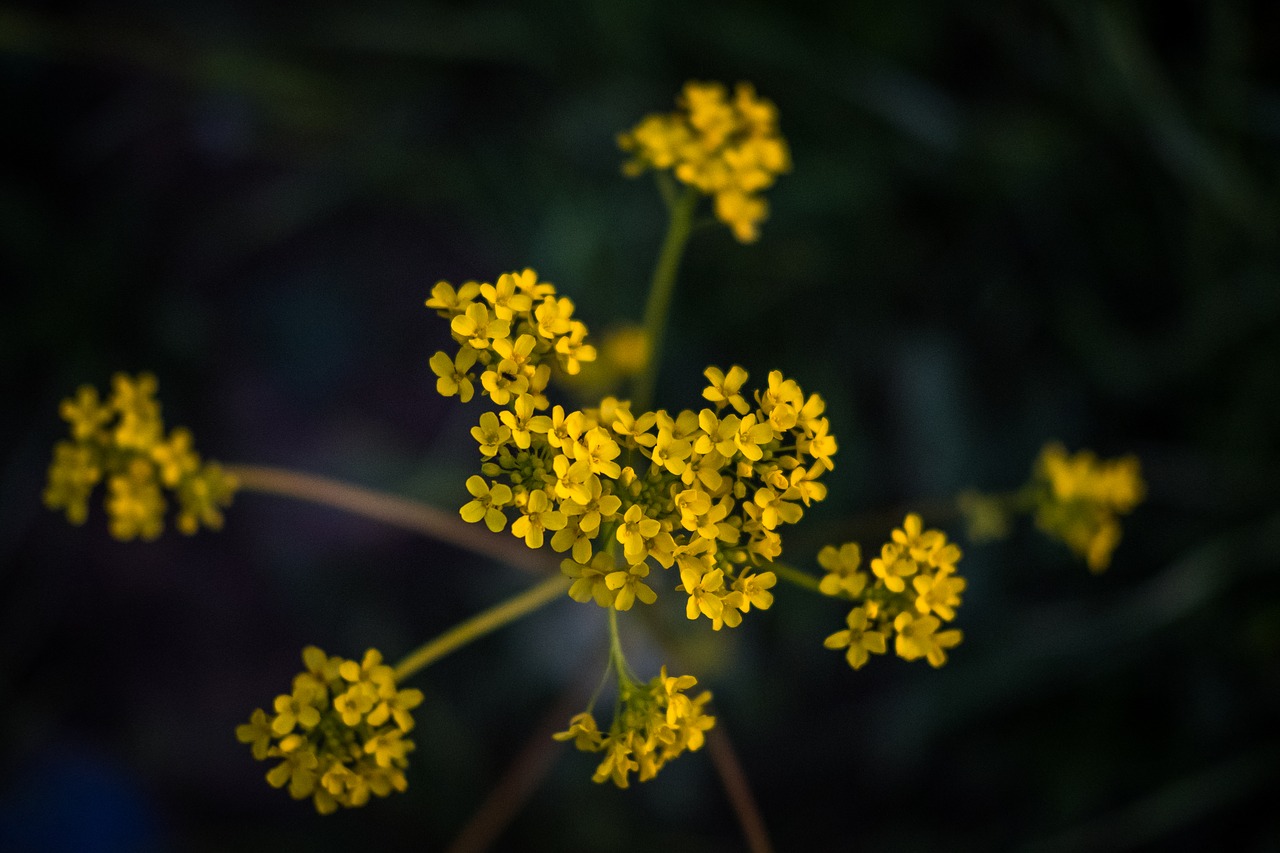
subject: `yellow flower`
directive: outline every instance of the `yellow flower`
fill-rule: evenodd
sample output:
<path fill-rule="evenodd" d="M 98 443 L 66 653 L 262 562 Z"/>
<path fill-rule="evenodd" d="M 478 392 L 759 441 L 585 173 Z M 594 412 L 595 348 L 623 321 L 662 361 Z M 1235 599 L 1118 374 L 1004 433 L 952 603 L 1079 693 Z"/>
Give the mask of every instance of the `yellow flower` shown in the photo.
<path fill-rule="evenodd" d="M 656 442 L 656 436 L 648 432 L 656 422 L 656 414 L 652 412 L 647 412 L 634 417 L 628 407 L 619 407 L 616 411 L 612 429 L 624 439 L 630 440 L 640 447 L 652 447 Z"/>
<path fill-rule="evenodd" d="M 576 715 L 571 719 L 568 730 L 553 734 L 553 738 L 562 741 L 574 739 L 576 748 L 582 751 L 597 751 L 602 742 L 602 737 L 594 718 L 590 713 L 585 712 Z"/>
<path fill-rule="evenodd" d="M 773 440 L 773 430 L 768 423 L 757 423 L 756 413 L 750 413 L 740 420 L 738 430 L 734 436 L 734 442 L 738 451 L 744 458 L 753 462 L 761 460 L 763 456 L 762 445 L 766 444 Z"/>
<path fill-rule="evenodd" d="M 601 477 L 592 475 L 586 481 L 588 501 L 578 503 L 570 498 L 562 503 L 562 510 L 568 517 L 575 517 L 582 532 L 593 535 L 597 532 L 603 519 L 615 517 L 621 506 L 621 500 L 615 494 L 604 494 Z"/>
<path fill-rule="evenodd" d="M 395 762 L 404 760 L 411 744 L 402 739 L 402 733 L 398 730 L 392 730 L 378 734 L 364 744 L 363 749 L 366 754 L 373 756 L 377 765 L 383 768 L 390 768 L 395 766 Z"/>
<path fill-rule="evenodd" d="M 264 760 L 268 757 L 268 753 L 274 733 L 271 720 L 262 709 L 256 709 L 252 714 L 248 723 L 238 726 L 236 730 L 236 737 L 240 742 L 251 745 L 254 759 Z"/>
<path fill-rule="evenodd" d="M 961 643 L 962 633 L 958 630 L 949 630 L 936 633 L 941 623 L 935 616 L 927 615 L 917 617 L 909 612 L 903 612 L 894 619 L 894 629 L 897 635 L 895 639 L 895 652 L 901 657 L 909 661 L 925 657 L 933 668 L 940 667 L 947 661 L 946 650 Z"/>
<path fill-rule="evenodd" d="M 162 439 L 163 427 L 160 417 L 159 403 L 155 399 L 157 388 L 156 378 L 150 374 L 141 374 L 135 379 L 118 372 L 113 378 L 113 389 L 112 404 L 119 417 L 114 430 L 114 444 L 120 448 L 142 451 L 148 450 Z"/>
<path fill-rule="evenodd" d="M 718 568 L 701 573 L 692 566 L 683 563 L 680 568 L 681 583 L 676 590 L 686 592 L 689 596 L 686 606 L 686 615 L 689 620 L 696 620 L 700 614 L 713 620 L 722 618 L 725 606 L 724 573 Z"/>
<path fill-rule="evenodd" d="M 426 300 L 426 306 L 435 309 L 442 317 L 451 317 L 455 315 L 465 313 L 466 309 L 481 291 L 481 285 L 473 281 L 469 281 L 460 286 L 456 291 L 448 282 L 440 281 L 433 288 L 431 297 Z"/>
<path fill-rule="evenodd" d="M 584 458 L 592 473 L 615 480 L 622 470 L 615 460 L 621 452 L 619 447 L 606 430 L 600 427 L 596 427 L 589 431 L 584 436 L 586 443 Z"/>
<path fill-rule="evenodd" d="M 558 339 L 555 345 L 555 350 L 561 357 L 561 363 L 568 374 L 575 375 L 581 372 L 581 363 L 595 361 L 597 357 L 596 347 L 585 342 L 587 331 L 586 326 L 579 322 L 575 321 L 569 327 L 568 333 Z"/>
<path fill-rule="evenodd" d="M 175 428 L 167 441 L 157 443 L 150 449 L 150 457 L 157 466 L 160 480 L 165 487 L 174 488 L 185 478 L 197 472 L 199 468 L 199 458 L 192 448 L 192 437 L 190 432 L 183 428 Z"/>
<path fill-rule="evenodd" d="M 609 737 L 605 739 L 603 746 L 605 757 L 599 764 L 593 777 L 593 781 L 599 783 L 610 780 L 618 787 L 624 789 L 629 787 L 629 774 L 638 769 L 639 765 L 632 755 L 633 733 L 629 733 L 621 737 Z"/>
<path fill-rule="evenodd" d="M 468 345 L 475 350 L 485 350 L 496 339 L 506 338 L 510 330 L 510 322 L 490 316 L 488 308 L 481 303 L 473 303 L 466 308 L 465 313 L 455 316 L 451 322 L 451 330 L 459 341 Z"/>
<path fill-rule="evenodd" d="M 495 456 L 501 448 L 511 437 L 511 429 L 501 423 L 497 415 L 492 412 L 486 412 L 481 415 L 478 426 L 471 429 L 471 434 L 479 444 L 481 455 L 488 457 Z"/>
<path fill-rule="evenodd" d="M 912 579 L 913 586 L 918 595 L 915 601 L 916 609 L 922 614 L 934 613 L 946 621 L 951 621 L 955 616 L 954 608 L 960 604 L 959 594 L 966 588 L 966 579 L 944 572 L 939 572 L 931 577 L 917 576 Z"/>
<path fill-rule="evenodd" d="M 238 483 L 235 477 L 227 472 L 216 462 L 209 462 L 200 469 L 183 477 L 176 486 L 180 507 L 177 519 L 177 525 L 182 534 L 193 535 L 201 525 L 212 530 L 221 529 L 223 522 L 222 508 L 230 504 Z"/>
<path fill-rule="evenodd" d="M 150 541 L 158 537 L 162 531 L 165 503 L 152 466 L 145 458 L 133 458 L 123 471 L 109 478 L 106 504 L 111 535 L 120 540 L 127 541 L 137 537 Z"/>
<path fill-rule="evenodd" d="M 625 570 L 620 570 L 609 573 L 605 578 L 605 584 L 608 589 L 615 591 L 615 596 L 612 605 L 617 611 L 628 611 L 637 599 L 646 604 L 652 604 L 656 599 L 656 593 L 642 581 L 649 575 L 649 568 L 646 562 L 630 566 Z"/>
<path fill-rule="evenodd" d="M 919 567 L 899 543 L 886 543 L 882 548 L 880 557 L 873 559 L 870 564 L 873 574 L 883 582 L 886 588 L 892 592 L 902 592 L 905 588 L 905 578 L 915 574 Z"/>
<path fill-rule="evenodd" d="M 593 531 L 585 531 L 582 526 L 582 517 L 569 516 L 567 508 L 562 510 L 566 515 L 567 522 L 565 527 L 555 532 L 551 540 L 552 550 L 558 553 L 569 551 L 574 561 L 585 564 L 591 560 L 593 551 L 591 540 L 598 533 L 598 529 Z M 563 508 L 577 505 L 567 501 L 561 504 Z"/>
<path fill-rule="evenodd" d="M 661 526 L 659 522 L 644 515 L 644 511 L 638 503 L 628 508 L 615 534 L 618 541 L 624 548 L 624 554 L 628 562 L 633 564 L 641 562 L 647 554 L 645 541 L 656 537 L 661 530 Z"/>
<path fill-rule="evenodd" d="M 61 415 L 71 426 L 73 440 L 82 441 L 99 436 L 102 430 L 114 415 L 113 407 L 100 403 L 97 389 L 88 385 L 83 385 L 78 389 L 76 397 L 63 400 L 59 410 Z"/>
<path fill-rule="evenodd" d="M 771 530 L 783 523 L 791 524 L 797 522 L 803 515 L 803 509 L 796 504 L 785 501 L 782 496 L 769 487 L 757 489 L 753 501 L 760 510 L 760 519 L 765 528 Z"/>
<path fill-rule="evenodd" d="M 776 574 L 767 571 L 759 574 L 743 574 L 734 581 L 733 589 L 741 593 L 742 601 L 740 608 L 745 612 L 754 606 L 762 610 L 769 609 L 773 602 L 773 594 L 769 590 L 776 585 Z"/>
<path fill-rule="evenodd" d="M 567 576 L 575 579 L 568 592 L 573 600 L 584 603 L 593 599 L 600 607 L 609 607 L 614 603 L 615 593 L 608 585 L 606 579 L 616 568 L 612 559 L 607 553 L 602 552 L 595 555 L 589 564 L 567 559 L 561 562 L 561 571 Z"/>
<path fill-rule="evenodd" d="M 820 580 L 819 589 L 824 595 L 835 596 L 842 594 L 855 599 L 867 585 L 867 574 L 858 571 L 861 561 L 861 547 L 855 542 L 847 542 L 838 547 L 828 544 L 818 554 L 818 562 L 828 573 Z"/>
<path fill-rule="evenodd" d="M 320 712 L 317 704 L 319 697 L 311 688 L 305 685 L 300 685 L 290 694 L 282 694 L 275 699 L 274 706 L 276 714 L 271 727 L 273 734 L 282 737 L 291 733 L 296 725 L 306 729 L 314 728 L 320 721 Z"/>
<path fill-rule="evenodd" d="M 474 499 L 463 506 L 459 512 L 464 521 L 474 523 L 483 519 L 492 532 L 499 532 L 505 528 L 507 519 L 501 509 L 512 502 L 512 491 L 507 485 L 499 483 L 490 485 L 481 476 L 473 475 L 466 481 L 466 487 Z"/>
<path fill-rule="evenodd" d="M 477 359 L 477 351 L 468 346 L 463 346 L 455 358 L 450 358 L 447 353 L 441 351 L 432 356 L 429 362 L 431 369 L 437 376 L 437 393 L 446 397 L 457 395 L 463 403 L 469 402 L 474 395 L 473 376 L 469 371 Z"/>
<path fill-rule="evenodd" d="M 750 408 L 741 392 L 742 387 L 749 375 L 741 366 L 733 365 L 727 374 L 713 366 L 706 369 L 703 373 L 711 384 L 701 392 L 704 398 L 716 404 L 718 408 L 724 405 L 730 405 L 741 415 L 746 415 Z"/>
<path fill-rule="evenodd" d="M 835 650 L 846 648 L 846 660 L 853 669 L 858 670 L 867 662 L 870 654 L 884 654 L 886 650 L 886 638 L 884 633 L 871 629 L 866 610 L 861 607 L 852 608 L 847 617 L 847 629 L 832 634 L 824 640 L 824 647 Z"/>
<path fill-rule="evenodd" d="M 660 429 L 655 443 L 651 450 L 650 457 L 654 464 L 661 466 L 671 473 L 681 475 L 687 466 L 687 461 L 692 451 L 692 446 L 689 441 L 675 438 L 672 432 L 666 429 Z"/>
<path fill-rule="evenodd" d="M 557 531 L 567 524 L 566 516 L 558 510 L 552 509 L 552 504 L 546 493 L 540 489 L 530 492 L 525 506 L 521 508 L 522 514 L 512 525 L 512 532 L 516 537 L 524 539 L 527 546 L 533 550 L 542 547 L 545 530 Z"/>
<path fill-rule="evenodd" d="M 84 523 L 88 513 L 88 499 L 94 487 L 103 478 L 99 452 L 93 448 L 63 441 L 56 444 L 54 450 L 54 458 L 48 472 L 48 481 L 43 497 L 45 505 L 52 509 L 64 509 L 69 522 L 76 525 Z"/>
<path fill-rule="evenodd" d="M 545 339 L 553 340 L 569 333 L 572 327 L 571 320 L 574 309 L 573 301 L 566 297 L 556 298 L 548 295 L 534 310 L 535 328 L 538 335 Z"/>
<path fill-rule="evenodd" d="M 484 371 L 481 376 L 481 385 L 495 404 L 505 406 L 514 398 L 524 396 L 530 389 L 528 377 L 522 374 L 514 361 L 504 359 L 496 366 Z"/>
<path fill-rule="evenodd" d="M 532 306 L 532 297 L 520 287 L 516 276 L 509 273 L 499 277 L 496 285 L 486 284 L 480 285 L 480 293 L 493 307 L 495 317 L 501 320 L 512 321 L 517 314 L 528 312 Z"/>

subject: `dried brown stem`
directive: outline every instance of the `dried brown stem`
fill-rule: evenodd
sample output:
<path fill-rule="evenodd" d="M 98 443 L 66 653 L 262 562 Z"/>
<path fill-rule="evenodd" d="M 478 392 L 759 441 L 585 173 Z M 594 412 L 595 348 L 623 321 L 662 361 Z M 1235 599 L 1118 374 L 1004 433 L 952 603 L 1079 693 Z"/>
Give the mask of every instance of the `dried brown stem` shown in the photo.
<path fill-rule="evenodd" d="M 545 573 L 557 570 L 559 560 L 550 555 L 529 549 L 519 540 L 499 535 L 466 523 L 453 512 L 449 512 L 418 502 L 320 476 L 267 466 L 225 465 L 225 470 L 237 477 L 241 489 L 304 500 L 342 510 L 420 534 L 499 561 L 531 573 Z"/>
<path fill-rule="evenodd" d="M 447 849 L 449 853 L 482 853 L 493 845 L 545 778 L 564 746 L 551 738 L 553 733 L 563 728 L 570 717 L 585 701 L 590 684 L 580 680 L 566 690 L 539 723 L 497 784 L 463 827 Z"/>
<path fill-rule="evenodd" d="M 772 853 L 773 848 L 761 814 L 735 750 L 721 720 L 717 720 L 717 725 L 708 732 L 707 745 L 712 763 L 722 783 L 751 853 Z"/>

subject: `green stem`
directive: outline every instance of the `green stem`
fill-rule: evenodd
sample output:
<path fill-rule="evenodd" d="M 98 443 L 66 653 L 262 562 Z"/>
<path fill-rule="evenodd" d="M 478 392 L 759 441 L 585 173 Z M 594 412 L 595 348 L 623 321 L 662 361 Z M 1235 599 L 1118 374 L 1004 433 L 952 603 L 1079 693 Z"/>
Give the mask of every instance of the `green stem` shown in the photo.
<path fill-rule="evenodd" d="M 693 216 L 699 197 L 695 187 L 686 187 L 683 193 L 670 208 L 670 220 L 652 277 L 644 317 L 644 327 L 648 356 L 645 371 L 637 378 L 632 399 L 635 412 L 647 411 L 651 405 L 661 359 L 663 337 L 680 261 L 693 226 Z"/>
<path fill-rule="evenodd" d="M 616 667 L 621 680 L 635 683 L 637 680 L 628 665 L 622 650 L 617 624 L 617 612 L 613 607 L 608 608 L 609 616 L 610 662 Z"/>
<path fill-rule="evenodd" d="M 779 578 L 792 584 L 814 592 L 819 592 L 819 579 L 807 573 L 787 565 L 778 563 L 770 563 L 767 568 Z"/>
<path fill-rule="evenodd" d="M 556 599 L 568 589 L 571 580 L 563 576 L 557 576 L 548 579 L 501 603 L 457 625 L 426 643 L 399 662 L 394 670 L 394 681 L 400 682 L 461 647 L 492 632 Z"/>

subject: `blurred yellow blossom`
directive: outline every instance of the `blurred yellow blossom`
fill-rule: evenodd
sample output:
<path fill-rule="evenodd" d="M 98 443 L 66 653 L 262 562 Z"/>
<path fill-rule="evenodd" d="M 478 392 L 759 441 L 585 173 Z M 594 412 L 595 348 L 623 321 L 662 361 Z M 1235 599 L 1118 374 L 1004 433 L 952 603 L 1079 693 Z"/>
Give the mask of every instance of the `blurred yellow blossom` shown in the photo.
<path fill-rule="evenodd" d="M 649 115 L 619 137 L 619 146 L 633 156 L 624 166 L 624 173 L 635 176 L 648 169 L 671 170 L 679 181 L 713 198 L 716 217 L 729 226 L 740 243 L 754 242 L 759 236 L 759 224 L 767 217 L 768 205 L 760 193 L 772 185 L 777 176 L 790 170 L 790 153 L 778 129 L 776 108 L 769 101 L 759 98 L 750 83 L 738 83 L 732 93 L 723 84 L 689 81 L 677 98 L 677 112 Z"/>
<path fill-rule="evenodd" d="M 1100 573 L 1109 566 L 1112 553 L 1120 539 L 1119 516 L 1130 513 L 1145 497 L 1145 484 L 1142 478 L 1138 459 L 1133 455 L 1102 461 L 1089 451 L 1082 451 L 1070 456 L 1061 444 L 1051 443 L 1043 448 L 1034 468 L 1035 517 L 1036 525 L 1051 536 L 1064 542 L 1077 554 L 1085 559 L 1091 571 Z"/>
<path fill-rule="evenodd" d="M 44 496 L 46 507 L 63 511 L 71 524 L 80 524 L 87 520 L 89 499 L 95 487 L 105 480 L 107 494 L 104 502 L 111 536 L 124 541 L 140 538 L 151 541 L 162 533 L 167 506 L 166 489 L 177 501 L 176 525 L 183 534 L 193 534 L 202 526 L 218 530 L 223 522 L 222 509 L 229 505 L 239 483 L 216 462 L 202 462 L 188 430 L 178 427 L 165 436 L 155 377 L 145 373 L 133 378 L 121 373 L 113 376 L 111 396 L 102 402 L 96 389 L 87 385 L 62 402 L 60 413 L 70 426 L 71 440 L 56 443 Z"/>

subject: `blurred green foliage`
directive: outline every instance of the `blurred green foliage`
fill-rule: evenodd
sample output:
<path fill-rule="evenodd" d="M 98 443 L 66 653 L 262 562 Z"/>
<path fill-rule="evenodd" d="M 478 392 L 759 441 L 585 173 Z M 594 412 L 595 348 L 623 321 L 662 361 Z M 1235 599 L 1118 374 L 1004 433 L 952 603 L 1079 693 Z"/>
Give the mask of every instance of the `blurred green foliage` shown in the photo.
<path fill-rule="evenodd" d="M 73 531 L 38 504 L 60 397 L 119 370 L 156 372 L 169 419 L 189 425 L 209 457 L 294 466 L 457 506 L 471 458 L 465 412 L 435 397 L 427 360 L 445 334 L 422 304 L 431 286 L 531 266 L 574 298 L 593 330 L 639 315 L 664 219 L 651 182 L 623 180 L 613 136 L 647 112 L 666 110 L 684 79 L 749 80 L 778 105 L 796 168 L 775 187 L 761 242 L 745 248 L 716 228 L 693 240 L 677 293 L 658 399 L 677 407 L 694 401 L 706 363 L 782 370 L 827 397 L 841 448 L 828 502 L 787 537 L 787 557 L 804 564 L 824 542 L 858 538 L 873 547 L 907 507 L 944 500 L 962 488 L 1014 488 L 1044 441 L 1140 456 L 1151 487 L 1106 575 L 1095 577 L 1032 530 L 966 551 L 965 641 L 942 671 L 881 660 L 855 674 L 820 639 L 841 626 L 841 609 L 794 589 L 730 638 L 673 622 L 656 625 L 712 690 L 778 849 L 1213 849 L 1230 830 L 1246 849 L 1274 849 L 1280 681 L 1280 89 L 1280 8 L 1265 2 L 802 3 L 411 3 L 272 5 L 205 0 L 186 4 L 16 4 L 0 7 L 0 80 L 10 153 L 0 171 L 0 271 L 9 301 L 0 321 L 6 411 L 0 493 L 0 701 L 5 709 L 0 840 L 48 831 L 36 849 L 55 849 L 90 800 L 66 798 L 59 773 L 137 794 L 136 843 L 114 848 L 105 828 L 78 849 L 339 849 L 371 839 L 435 850 L 454 838 L 567 688 L 603 663 L 598 615 L 567 601 L 438 665 L 416 682 L 427 694 L 408 795 L 325 820 L 269 788 L 231 730 L 282 687 L 307 642 L 351 656 L 374 644 L 393 656 L 527 582 L 510 569 L 321 510 L 244 495 L 222 534 L 125 547 L 107 539 L 100 515 Z M 588 758 L 560 750 L 546 778 L 501 833 L 498 849 L 738 850 L 743 842 L 708 760 L 688 757 L 637 791 L 592 786 Z M 642 662 L 668 659 L 631 629 Z"/>

